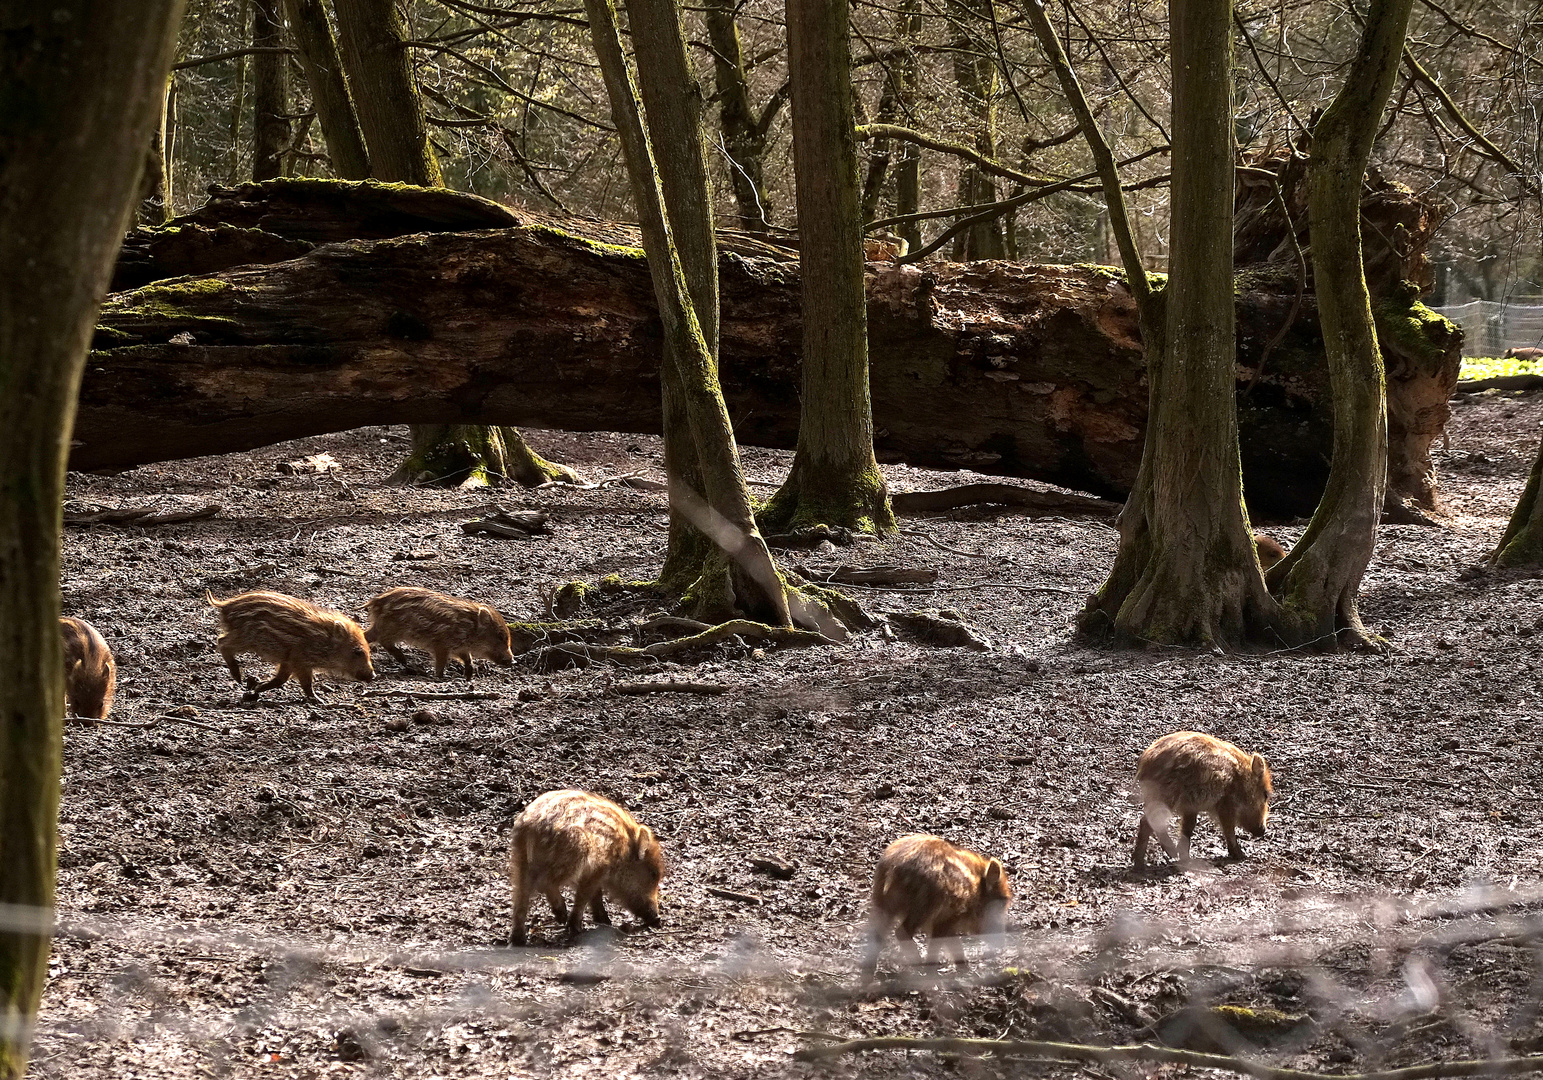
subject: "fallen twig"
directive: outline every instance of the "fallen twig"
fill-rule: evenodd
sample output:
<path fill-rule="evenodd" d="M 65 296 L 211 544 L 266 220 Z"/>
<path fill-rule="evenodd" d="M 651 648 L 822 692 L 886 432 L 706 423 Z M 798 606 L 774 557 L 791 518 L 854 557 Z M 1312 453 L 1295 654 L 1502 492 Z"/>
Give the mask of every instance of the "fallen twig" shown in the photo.
<path fill-rule="evenodd" d="M 989 558 L 993 557 L 990 553 L 974 552 L 952 547 L 944 544 L 928 534 L 919 532 L 908 534 L 918 538 L 937 548 L 951 553 L 973 558 Z"/>
<path fill-rule="evenodd" d="M 1047 1060 L 1104 1063 L 1130 1061 L 1179 1064 L 1236 1072 L 1262 1080 L 1430 1080 L 1434 1078 L 1522 1074 L 1543 1071 L 1543 1055 L 1508 1058 L 1440 1062 L 1360 1073 L 1326 1073 L 1272 1066 L 1233 1055 L 1215 1054 L 1144 1044 L 1108 1047 L 1044 1041 L 971 1038 L 916 1038 L 889 1036 L 835 1042 L 829 1045 L 804 1047 L 794 1055 L 799 1060 L 816 1060 L 874 1049 L 924 1050 L 939 1053 L 1032 1057 Z M 806 1038 L 831 1039 L 831 1035 L 800 1032 Z"/>
<path fill-rule="evenodd" d="M 766 901 L 761 897 L 729 889 L 712 886 L 705 886 L 705 891 L 712 895 L 738 902 L 756 905 L 763 905 Z"/>
<path fill-rule="evenodd" d="M 937 569 L 925 567 L 906 567 L 891 565 L 882 565 L 870 567 L 855 567 L 843 565 L 829 571 L 821 571 L 806 568 L 799 571 L 807 580 L 819 583 L 851 585 L 869 585 L 928 584 L 936 581 L 939 575 Z"/>
<path fill-rule="evenodd" d="M 724 693 L 731 689 L 729 685 L 680 681 L 662 681 L 658 682 L 627 682 L 615 684 L 612 689 L 619 694 L 639 695 L 653 693 L 688 693 L 708 695 L 715 695 Z"/>
<path fill-rule="evenodd" d="M 153 718 L 154 721 L 165 720 L 218 733 L 224 733 L 226 729 L 188 718 L 167 714 L 162 714 Z"/>
<path fill-rule="evenodd" d="M 641 647 L 592 645 L 580 642 L 554 644 L 543 650 L 538 661 L 538 668 L 548 671 L 556 660 L 566 660 L 578 666 L 585 666 L 596 660 L 612 660 L 625 663 L 646 663 L 717 645 L 730 637 L 738 636 L 745 640 L 797 647 L 821 645 L 839 645 L 837 641 L 817 632 L 769 625 L 747 620 L 731 620 L 694 635 Z"/>
<path fill-rule="evenodd" d="M 439 700 L 487 700 L 501 698 L 502 694 L 495 691 L 437 692 L 405 690 L 378 690 L 363 692 L 364 697 L 388 697 L 395 696 Z"/>
<path fill-rule="evenodd" d="M 121 721 L 104 718 L 76 717 L 70 717 L 66 719 L 74 720 L 87 725 L 94 726 L 98 724 L 133 729 L 142 729 L 154 726 L 154 721 L 137 722 Z"/>

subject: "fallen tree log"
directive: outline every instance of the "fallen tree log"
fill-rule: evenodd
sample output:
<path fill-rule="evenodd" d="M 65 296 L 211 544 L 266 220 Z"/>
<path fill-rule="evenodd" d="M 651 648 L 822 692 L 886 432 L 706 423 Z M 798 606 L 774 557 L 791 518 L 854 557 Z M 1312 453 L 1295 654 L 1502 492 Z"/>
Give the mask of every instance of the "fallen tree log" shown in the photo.
<path fill-rule="evenodd" d="M 659 431 L 659 326 L 642 252 L 539 221 L 517 227 L 324 244 L 287 261 L 167 281 L 111 297 L 104 310 L 81 392 L 71 467 L 106 471 L 175 458 L 230 452 L 357 426 L 398 423 L 484 423 L 577 430 Z M 994 262 L 869 268 L 869 321 L 872 393 L 880 460 L 1038 479 L 1116 499 L 1125 495 L 1139 462 L 1147 393 L 1133 304 L 1117 271 L 1089 266 L 1031 266 Z M 1257 513 L 1296 516 L 1315 506 L 1331 451 L 1327 376 L 1311 298 L 1261 373 L 1253 371 L 1259 352 L 1290 313 L 1296 283 L 1274 272 L 1239 277 L 1239 416 L 1248 496 Z M 723 257 L 723 381 L 741 443 L 791 448 L 798 424 L 798 285 L 795 265 L 728 251 Z M 1457 328 L 1412 301 L 1379 300 L 1378 312 L 1389 368 L 1390 486 L 1424 507 L 1436 500 L 1428 447 L 1444 426 L 1461 344 Z"/>

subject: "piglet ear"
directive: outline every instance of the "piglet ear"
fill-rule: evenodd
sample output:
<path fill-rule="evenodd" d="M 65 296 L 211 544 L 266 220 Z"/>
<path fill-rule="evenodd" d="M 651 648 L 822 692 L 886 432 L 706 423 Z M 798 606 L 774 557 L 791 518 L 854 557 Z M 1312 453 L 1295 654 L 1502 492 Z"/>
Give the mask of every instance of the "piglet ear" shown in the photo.
<path fill-rule="evenodd" d="M 656 841 L 651 829 L 645 826 L 641 826 L 634 839 L 633 848 L 634 856 L 640 857 Z"/>
<path fill-rule="evenodd" d="M 1252 773 L 1255 778 L 1262 782 L 1266 776 L 1267 770 L 1266 762 L 1262 755 L 1256 753 L 1252 755 L 1251 763 Z"/>
<path fill-rule="evenodd" d="M 992 858 L 988 862 L 982 877 L 982 885 L 983 891 L 994 893 L 999 892 L 1003 881 L 1004 871 L 1002 864 L 999 860 Z"/>

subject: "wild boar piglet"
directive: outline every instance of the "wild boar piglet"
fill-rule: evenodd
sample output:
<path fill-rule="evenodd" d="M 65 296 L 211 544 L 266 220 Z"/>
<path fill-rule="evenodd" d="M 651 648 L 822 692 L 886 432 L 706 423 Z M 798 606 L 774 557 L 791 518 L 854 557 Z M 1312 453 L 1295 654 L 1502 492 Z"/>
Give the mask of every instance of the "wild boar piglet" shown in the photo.
<path fill-rule="evenodd" d="M 1505 354 L 1505 358 L 1527 361 L 1534 361 L 1543 360 L 1543 349 L 1529 347 L 1509 348 Z"/>
<path fill-rule="evenodd" d="M 1258 533 L 1254 536 L 1258 558 L 1262 568 L 1267 570 L 1281 561 L 1286 557 L 1287 551 L 1277 540 L 1266 534 Z"/>
<path fill-rule="evenodd" d="M 113 654 L 98 631 L 90 624 L 78 618 L 62 617 L 60 623 L 63 642 L 66 702 L 70 713 L 78 717 L 100 720 L 106 718 L 111 708 L 116 686 L 116 667 Z"/>
<path fill-rule="evenodd" d="M 525 945 L 528 906 L 535 893 L 546 895 L 555 918 L 574 936 L 582 931 L 584 910 L 590 910 L 597 925 L 611 923 L 603 900 L 607 896 L 624 906 L 650 928 L 659 926 L 659 885 L 665 869 L 661 848 L 651 829 L 638 823 L 625 809 L 608 799 L 580 790 L 549 791 L 535 798 L 513 822 L 509 861 L 509 876 L 513 894 L 511 945 Z M 563 889 L 573 890 L 573 908 L 565 906 Z"/>
<path fill-rule="evenodd" d="M 944 941 L 960 969 L 968 966 L 960 936 L 982 934 L 995 941 L 993 948 L 998 950 L 1005 927 L 1005 910 L 1013 895 L 1001 862 L 932 835 L 912 834 L 894 841 L 882 853 L 875 872 L 863 975 L 870 979 L 876 970 L 884 935 L 889 931 L 914 963 L 921 961 L 913 939 L 920 933 L 928 938 L 927 962 L 937 964 Z"/>
<path fill-rule="evenodd" d="M 254 591 L 221 601 L 206 593 L 207 600 L 215 608 L 220 624 L 218 647 L 235 681 L 242 681 L 239 654 L 254 654 L 278 667 L 274 677 L 252 689 L 257 694 L 278 688 L 294 676 L 308 700 L 314 701 L 313 672 L 321 669 L 365 683 L 374 679 L 369 647 L 360 626 L 343 613 L 322 608 L 301 599 L 270 591 Z"/>
<path fill-rule="evenodd" d="M 1181 865 L 1189 864 L 1191 841 L 1199 814 L 1209 814 L 1221 828 L 1230 858 L 1245 858 L 1235 832 L 1240 825 L 1257 838 L 1265 835 L 1269 800 L 1273 792 L 1271 772 L 1263 756 L 1243 751 L 1235 745 L 1198 732 L 1184 731 L 1160 737 L 1139 757 L 1136 779 L 1143 808 L 1133 859 L 1136 868 L 1144 867 L 1148 841 L 1154 834 L 1168 855 Z M 1173 816 L 1181 817 L 1181 839 L 1176 847 L 1168 832 Z"/>
<path fill-rule="evenodd" d="M 490 606 L 447 596 L 424 588 L 398 587 L 378 595 L 367 606 L 371 621 L 365 635 L 367 641 L 385 648 L 404 667 L 411 667 L 399 646 L 401 642 L 432 654 L 436 678 L 442 678 L 452 655 L 461 661 L 468 682 L 472 677 L 474 656 L 506 667 L 513 663 L 510 633 L 504 617 Z"/>

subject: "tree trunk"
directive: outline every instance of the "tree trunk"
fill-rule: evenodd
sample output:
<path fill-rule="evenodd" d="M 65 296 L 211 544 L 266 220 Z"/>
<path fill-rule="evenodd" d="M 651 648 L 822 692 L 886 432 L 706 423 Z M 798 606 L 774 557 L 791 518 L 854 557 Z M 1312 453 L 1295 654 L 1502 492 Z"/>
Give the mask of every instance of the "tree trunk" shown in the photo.
<path fill-rule="evenodd" d="M 343 63 L 374 176 L 381 180 L 430 187 L 443 186 L 443 177 L 429 137 L 424 107 L 413 68 L 406 28 L 394 0 L 336 0 Z M 503 451 L 509 448 L 503 436 L 496 431 L 467 432 L 460 426 L 412 431 L 413 451 L 392 476 L 397 482 L 425 474 L 442 477 L 441 483 L 486 483 L 489 477 L 511 476 Z M 565 467 L 553 465 L 531 455 L 513 475 L 551 479 L 574 474 Z M 526 446 L 522 436 L 515 448 Z"/>
<path fill-rule="evenodd" d="M 787 7 L 803 308 L 803 389 L 798 448 L 789 476 L 760 515 L 763 526 L 777 533 L 793 532 L 822 525 L 882 534 L 895 528 L 885 483 L 874 458 L 862 233 L 846 0 L 788 0 Z"/>
<path fill-rule="evenodd" d="M 1324 496 L 1302 538 L 1268 576 L 1285 611 L 1288 637 L 1297 643 L 1368 644 L 1370 640 L 1358 613 L 1358 587 L 1373 553 L 1388 479 L 1386 380 L 1364 267 L 1361 234 L 1362 180 L 1399 65 L 1413 0 L 1372 0 L 1358 54 L 1337 97 L 1314 126 L 1312 134 L 1308 205 L 1315 286 L 1334 399 L 1334 451 Z"/>
<path fill-rule="evenodd" d="M 59 592 L 61 512 L 68 435 L 91 329 L 124 230 L 131 220 L 140 177 L 163 97 L 181 5 L 175 0 L 149 0 L 130 4 L 69 0 L 40 5 L 23 0 L 0 1 L 0 97 L 11 104 L 0 110 L 0 265 L 29 272 L 0 274 L 0 640 L 6 661 L 0 668 L 0 903 L 11 916 L 0 930 L 0 1079 L 21 1080 L 26 1068 L 32 1026 L 45 978 L 53 916 L 58 801 L 64 710 Z"/>
<path fill-rule="evenodd" d="M 965 32 L 961 21 L 958 35 L 953 43 L 955 80 L 975 131 L 975 149 L 990 159 L 996 158 L 996 96 L 998 84 L 998 71 L 994 59 L 981 51 L 980 43 Z M 961 233 L 955 241 L 954 258 L 958 261 L 1006 258 L 1006 252 L 1001 218 L 992 218 Z M 959 171 L 958 205 L 985 205 L 997 201 L 996 187 L 991 177 L 974 165 L 963 165 Z M 977 19 L 988 21 L 994 17 L 991 0 L 962 0 L 962 11 Z"/>
<path fill-rule="evenodd" d="M 326 142 L 328 155 L 334 174 L 342 179 L 363 180 L 372 176 L 362 132 L 349 94 L 332 28 L 321 0 L 284 0 L 290 28 L 311 92 L 311 96 Z"/>
<path fill-rule="evenodd" d="M 499 485 L 510 480 L 532 488 L 554 480 L 575 482 L 579 479 L 572 469 L 546 461 L 531 448 L 516 428 L 503 426 L 460 424 L 418 424 L 411 427 L 412 445 L 408 456 L 388 481 L 403 485 L 453 485 L 468 489 Z"/>
<path fill-rule="evenodd" d="M 764 160 L 771 118 L 758 116 L 753 104 L 735 13 L 738 8 L 734 0 L 707 0 L 703 15 L 713 53 L 715 96 L 719 104 L 719 121 L 729 162 L 729 172 L 737 209 L 737 227 L 755 233 L 765 233 L 770 223 L 770 205 L 764 183 Z"/>
<path fill-rule="evenodd" d="M 791 625 L 794 616 L 781 575 L 756 527 L 729 416 L 719 382 L 716 349 L 716 266 L 699 108 L 700 95 L 687 58 L 675 0 L 633 0 L 630 11 L 644 97 L 648 104 L 648 126 L 622 47 L 613 0 L 586 0 L 585 8 L 628 169 L 663 332 L 664 362 L 670 369 L 664 380 L 668 445 L 695 448 L 695 461 L 686 469 L 668 469 L 670 506 L 722 550 L 715 574 L 710 564 L 682 599 L 686 607 L 715 619 L 743 613 L 775 625 Z M 697 310 L 710 310 L 705 329 Z"/>
<path fill-rule="evenodd" d="M 650 145 L 656 147 L 660 191 L 686 288 L 708 354 L 716 365 L 719 351 L 720 305 L 717 257 L 705 147 L 702 140 L 701 97 L 685 58 L 677 11 L 670 2 L 633 3 L 630 13 L 634 46 L 649 77 L 640 79 Z M 691 615 L 713 621 L 734 617 L 734 597 L 722 586 L 730 581 L 728 555 L 690 519 L 686 493 L 704 493 L 708 480 L 690 424 L 691 404 L 680 361 L 667 341 L 660 371 L 662 428 L 667 474 L 672 488 L 667 549 L 659 580 L 667 594 L 690 598 Z M 732 162 L 741 220 L 764 230 L 765 220 L 761 169 L 764 139 L 757 140 L 733 8 L 709 7 L 707 20 L 715 51 L 715 74 L 719 87 L 728 91 L 720 110 Z"/>
<path fill-rule="evenodd" d="M 165 224 L 172 216 L 170 193 L 170 164 L 167 141 L 170 108 L 174 93 L 175 78 L 168 80 L 166 93 L 162 96 L 158 122 L 153 131 L 137 196 L 136 225 L 148 228 L 155 228 Z"/>
<path fill-rule="evenodd" d="M 1490 560 L 1494 565 L 1506 568 L 1535 567 L 1543 564 L 1543 504 L 1537 496 L 1543 485 L 1543 445 L 1540 445 L 1529 479 L 1498 544 L 1490 556 Z"/>
<path fill-rule="evenodd" d="M 897 114 L 907 121 L 914 115 L 917 79 L 917 59 L 910 46 L 919 40 L 922 28 L 919 0 L 903 0 L 895 17 L 895 31 L 897 39 L 908 46 L 891 61 L 889 71 L 895 82 L 894 90 Z M 920 212 L 920 146 L 903 141 L 895 168 L 895 197 L 894 216 L 902 217 Z M 898 226 L 896 232 L 905 241 L 911 251 L 919 250 L 922 245 L 921 222 L 913 221 Z"/>
<path fill-rule="evenodd" d="M 438 161 L 430 144 L 427 123 L 412 64 L 407 31 L 394 0 L 335 0 L 342 61 L 373 174 L 378 180 L 437 187 L 443 183 Z"/>
<path fill-rule="evenodd" d="M 568 234 L 533 216 L 526 227 L 339 243 L 341 209 L 355 191 L 370 224 L 428 228 L 454 221 L 482 230 L 520 218 L 497 204 L 447 191 L 294 179 L 266 187 L 322 191 L 328 209 L 309 230 L 296 220 L 293 199 L 263 201 L 255 189 L 238 189 L 225 200 L 245 229 L 179 227 L 166 237 L 213 261 L 232 246 L 249 262 L 253 234 L 285 247 L 278 263 L 156 285 L 114 297 L 103 315 L 98 352 L 86 375 L 72 467 L 97 470 L 243 449 L 307 435 L 377 423 L 516 424 L 583 430 L 659 431 L 659 323 L 636 230 L 576 221 Z M 1110 268 L 935 264 L 927 271 L 874 264 L 868 276 L 870 364 L 879 459 L 1040 479 L 1118 499 L 1130 491 L 1140 460 L 1149 393 L 1135 303 Z M 1294 306 L 1295 280 L 1239 277 L 1238 397 L 1249 499 L 1260 513 L 1310 515 L 1327 476 L 1332 418 L 1328 379 L 1311 295 L 1250 392 L 1259 354 Z M 739 439 L 754 445 L 792 447 L 798 439 L 802 328 L 797 264 L 756 257 L 745 248 L 721 262 L 723 378 Z M 1391 476 L 1428 507 L 1436 494 L 1428 447 L 1440 434 L 1460 361 L 1460 333 L 1426 308 L 1378 306 L 1379 336 L 1402 357 L 1389 379 Z M 296 259 L 293 242 L 255 231 L 257 223 L 303 231 L 325 245 Z M 428 205 L 422 215 L 409 212 L 415 196 Z"/>
<path fill-rule="evenodd" d="M 259 182 L 284 175 L 284 154 L 290 140 L 289 101 L 286 54 L 274 52 L 258 52 L 251 57 L 253 82 L 253 179 Z M 284 41 L 281 0 L 252 0 L 252 43 L 255 48 L 268 49 L 283 47 Z"/>
<path fill-rule="evenodd" d="M 1083 631 L 1128 642 L 1229 647 L 1260 639 L 1278 623 L 1277 605 L 1266 590 L 1244 504 L 1234 388 L 1237 341 L 1233 292 L 1232 207 L 1234 160 L 1231 90 L 1231 0 L 1174 0 L 1170 7 L 1170 50 L 1173 73 L 1173 162 L 1170 275 L 1164 298 L 1164 344 L 1153 377 L 1152 418 L 1141 472 L 1121 519 L 1121 545 L 1109 578 L 1084 611 Z"/>

